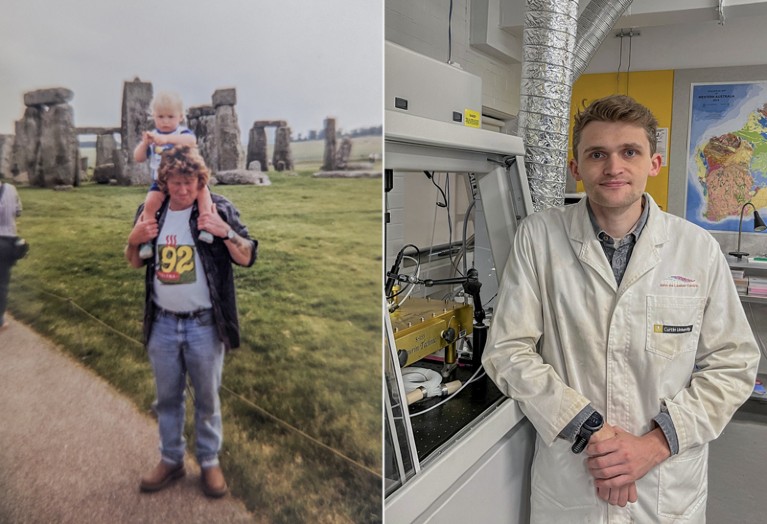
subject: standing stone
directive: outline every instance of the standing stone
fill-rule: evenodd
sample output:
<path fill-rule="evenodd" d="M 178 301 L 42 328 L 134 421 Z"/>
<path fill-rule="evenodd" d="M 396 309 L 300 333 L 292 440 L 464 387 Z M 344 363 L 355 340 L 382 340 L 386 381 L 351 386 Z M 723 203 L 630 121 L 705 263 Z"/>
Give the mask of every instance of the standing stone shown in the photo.
<path fill-rule="evenodd" d="M 350 155 L 352 147 L 352 140 L 348 137 L 344 137 L 341 141 L 336 154 L 336 169 L 345 169 L 347 168 Z"/>
<path fill-rule="evenodd" d="M 150 129 L 152 122 L 150 114 L 150 106 L 153 94 L 152 83 L 144 82 L 137 78 L 133 81 L 124 82 L 122 105 L 121 126 L 121 157 L 120 162 L 116 164 L 121 168 L 118 177 L 119 182 L 125 185 L 151 184 L 151 177 L 148 162 L 136 163 L 133 158 L 133 151 L 142 138 L 143 132 Z"/>
<path fill-rule="evenodd" d="M 109 184 L 110 180 L 117 179 L 118 175 L 114 161 L 114 155 L 119 152 L 115 138 L 112 133 L 98 135 L 96 141 L 96 157 L 93 176 L 94 181 L 101 184 Z"/>
<path fill-rule="evenodd" d="M 324 171 L 334 171 L 336 168 L 335 161 L 336 163 L 336 141 L 335 118 L 327 118 L 325 121 L 325 145 L 322 169 Z"/>
<path fill-rule="evenodd" d="M 123 149 L 117 149 L 113 151 L 113 158 L 112 163 L 113 169 L 110 176 L 107 166 L 107 172 L 103 174 L 100 174 L 100 178 L 104 178 L 111 184 L 115 184 L 126 185 L 130 184 L 130 180 L 125 178 L 124 173 L 126 173 L 128 169 L 126 164 L 127 160 L 127 155 L 123 154 Z"/>
<path fill-rule="evenodd" d="M 258 122 L 256 122 L 250 130 L 246 162 L 248 166 L 253 162 L 258 162 L 260 165 L 262 170 L 268 171 L 268 165 L 267 161 L 268 153 L 267 139 L 265 127 Z"/>
<path fill-rule="evenodd" d="M 111 163 L 113 159 L 113 153 L 117 148 L 117 143 L 113 133 L 107 133 L 96 136 L 96 156 L 95 165 L 98 166 L 107 163 Z"/>
<path fill-rule="evenodd" d="M 75 130 L 73 108 L 67 103 L 52 105 L 41 113 L 41 121 L 38 153 L 36 159 L 35 185 L 46 187 L 53 187 L 59 185 L 69 185 L 78 186 L 80 181 L 79 158 L 79 146 Z"/>
<path fill-rule="evenodd" d="M 13 178 L 12 166 L 13 168 L 12 159 L 12 152 L 14 140 L 14 135 L 8 134 L 0 134 L 0 178 Z"/>
<path fill-rule="evenodd" d="M 234 105 L 229 103 L 236 101 L 235 89 L 216 90 L 213 96 L 213 103 L 216 113 L 216 147 L 218 155 L 218 162 L 215 167 L 215 171 L 238 169 L 243 168 L 243 153 L 241 144 L 239 127 Z"/>
<path fill-rule="evenodd" d="M 79 157 L 79 147 L 74 122 L 73 108 L 67 103 L 73 96 L 70 90 L 63 88 L 52 88 L 25 93 L 24 100 L 27 105 L 23 118 L 15 124 L 16 135 L 12 155 L 12 170 L 26 175 L 30 184 L 42 187 L 53 187 L 57 185 L 79 185 L 80 180 Z"/>
<path fill-rule="evenodd" d="M 273 157 L 273 165 L 277 171 L 293 171 L 293 161 L 290 146 L 290 128 L 285 125 L 277 127 L 275 134 L 275 143 Z"/>
<path fill-rule="evenodd" d="M 196 137 L 199 151 L 206 164 L 211 170 L 215 171 L 218 163 L 218 153 L 216 147 L 216 125 L 215 108 L 211 105 L 198 106 L 190 107 L 187 112 L 187 126 L 192 130 Z"/>
<path fill-rule="evenodd" d="M 27 177 L 30 184 L 39 185 L 35 183 L 35 159 L 39 148 L 40 116 L 41 111 L 36 107 L 26 107 L 24 114 L 21 120 L 15 121 L 15 138 L 12 153 L 12 165 L 16 166 L 22 176 Z"/>

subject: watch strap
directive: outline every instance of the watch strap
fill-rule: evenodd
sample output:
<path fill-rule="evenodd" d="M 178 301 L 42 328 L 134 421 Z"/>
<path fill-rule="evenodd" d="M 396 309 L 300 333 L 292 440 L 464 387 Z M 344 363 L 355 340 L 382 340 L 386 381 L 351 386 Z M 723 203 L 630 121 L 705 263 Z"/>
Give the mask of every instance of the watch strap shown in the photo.
<path fill-rule="evenodd" d="M 575 441 L 572 447 L 571 446 L 571 451 L 576 454 L 580 454 L 585 448 L 588 444 L 590 440 L 591 435 L 585 436 L 582 433 L 577 436 Z"/>
<path fill-rule="evenodd" d="M 571 449 L 573 453 L 578 454 L 582 452 L 588 444 L 592 435 L 603 427 L 604 422 L 603 418 L 599 412 L 595 411 L 581 426 L 576 437 L 573 445 Z"/>

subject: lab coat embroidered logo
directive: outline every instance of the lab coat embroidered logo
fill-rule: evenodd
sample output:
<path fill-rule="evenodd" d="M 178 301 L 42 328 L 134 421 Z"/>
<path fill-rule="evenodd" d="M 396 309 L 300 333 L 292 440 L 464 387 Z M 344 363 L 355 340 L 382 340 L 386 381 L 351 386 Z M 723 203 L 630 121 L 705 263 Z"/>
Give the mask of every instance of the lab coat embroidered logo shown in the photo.
<path fill-rule="evenodd" d="M 671 334 L 688 333 L 692 332 L 693 325 L 677 326 L 658 324 L 654 324 L 654 332 L 657 333 Z"/>
<path fill-rule="evenodd" d="M 660 282 L 660 288 L 698 288 L 699 286 L 696 280 L 688 277 L 676 275 L 673 275 L 666 278 Z"/>

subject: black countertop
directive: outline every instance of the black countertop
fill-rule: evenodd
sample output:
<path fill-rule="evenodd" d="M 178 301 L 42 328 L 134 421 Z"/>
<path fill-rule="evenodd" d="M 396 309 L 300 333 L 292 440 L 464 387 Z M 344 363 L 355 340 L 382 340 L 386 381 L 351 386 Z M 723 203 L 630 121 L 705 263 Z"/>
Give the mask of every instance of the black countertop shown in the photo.
<path fill-rule="evenodd" d="M 446 398 L 429 398 L 410 405 L 411 421 L 419 461 L 422 461 L 501 399 L 503 395 L 482 370 L 480 377 L 441 405 L 419 416 L 412 416 L 442 402 Z M 459 366 L 455 373 L 455 378 L 465 383 L 474 374 L 475 369 L 469 366 Z M 411 367 L 423 367 L 439 371 L 443 363 L 423 360 Z"/>

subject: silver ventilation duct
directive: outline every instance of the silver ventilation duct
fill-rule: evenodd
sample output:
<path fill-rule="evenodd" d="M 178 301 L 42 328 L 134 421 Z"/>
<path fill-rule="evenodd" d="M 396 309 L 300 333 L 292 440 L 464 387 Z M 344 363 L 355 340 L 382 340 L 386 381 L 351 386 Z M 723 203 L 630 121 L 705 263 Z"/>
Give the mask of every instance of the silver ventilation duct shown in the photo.
<path fill-rule="evenodd" d="M 579 21 L 577 17 L 578 0 L 527 0 L 523 38 L 524 61 L 522 71 L 519 123 L 519 134 L 524 140 L 526 151 L 525 163 L 535 211 L 563 205 L 566 181 L 570 104 L 573 83 L 586 67 L 594 53 L 617 20 L 631 3 L 631 0 L 591 0 Z"/>
<path fill-rule="evenodd" d="M 573 84 L 586 68 L 589 62 L 605 38 L 611 31 L 617 21 L 631 4 L 634 0 L 591 0 L 580 16 L 578 22 L 576 47 L 574 52 L 573 79 Z"/>
<path fill-rule="evenodd" d="M 578 0 L 527 0 L 523 37 L 523 52 L 524 60 L 521 76 L 521 95 L 519 117 L 519 134 L 524 140 L 526 152 L 525 163 L 535 212 L 564 203 L 565 188 L 564 174 L 566 169 L 569 123 L 569 113 L 573 76 L 573 59 L 576 37 Z"/>

